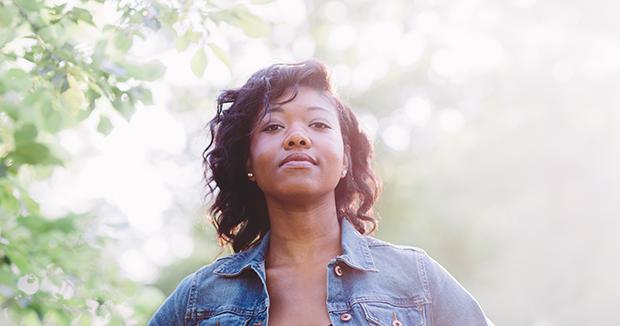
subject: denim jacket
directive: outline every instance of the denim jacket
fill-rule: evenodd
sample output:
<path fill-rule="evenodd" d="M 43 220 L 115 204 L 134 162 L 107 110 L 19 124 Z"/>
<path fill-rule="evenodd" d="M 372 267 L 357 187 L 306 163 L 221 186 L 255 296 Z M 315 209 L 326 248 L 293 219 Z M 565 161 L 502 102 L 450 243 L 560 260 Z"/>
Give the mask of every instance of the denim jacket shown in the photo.
<path fill-rule="evenodd" d="M 336 257 L 328 263 L 327 292 L 327 310 L 333 325 L 399 325 L 468 326 L 491 325 L 476 300 L 441 266 L 421 249 L 405 246 L 397 246 L 359 233 L 347 219 L 343 217 L 341 225 L 341 239 L 343 254 Z M 168 297 L 149 322 L 149 326 L 164 325 L 180 325 L 225 326 L 232 325 L 267 326 L 269 299 L 266 283 L 265 257 L 269 241 L 268 232 L 255 247 L 230 256 L 221 258 L 184 278 L 174 292 Z"/>

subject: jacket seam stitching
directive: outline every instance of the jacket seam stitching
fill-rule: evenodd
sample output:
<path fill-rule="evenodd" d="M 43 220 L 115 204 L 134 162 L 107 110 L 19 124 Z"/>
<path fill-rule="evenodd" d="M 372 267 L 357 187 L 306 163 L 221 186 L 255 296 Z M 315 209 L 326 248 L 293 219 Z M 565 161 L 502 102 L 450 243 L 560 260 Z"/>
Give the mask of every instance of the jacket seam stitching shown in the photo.
<path fill-rule="evenodd" d="M 191 325 L 192 319 L 195 319 L 194 316 L 196 309 L 195 305 L 196 305 L 197 280 L 199 272 L 201 271 L 198 271 L 192 276 L 190 290 L 189 292 L 188 305 L 186 312 L 185 321 L 187 325 Z"/>
<path fill-rule="evenodd" d="M 420 248 L 415 247 L 397 246 L 392 244 L 378 243 L 369 243 L 369 247 L 388 247 L 396 249 L 409 251 L 418 252 L 424 252 L 424 250 Z"/>
<path fill-rule="evenodd" d="M 430 284 L 427 273 L 427 270 L 423 254 L 418 252 L 416 255 L 416 259 L 418 264 L 422 280 L 423 287 L 430 302 L 429 306 L 428 304 L 429 319 L 431 326 L 435 324 L 434 322 L 432 305 L 433 303 L 433 298 L 430 289 Z"/>

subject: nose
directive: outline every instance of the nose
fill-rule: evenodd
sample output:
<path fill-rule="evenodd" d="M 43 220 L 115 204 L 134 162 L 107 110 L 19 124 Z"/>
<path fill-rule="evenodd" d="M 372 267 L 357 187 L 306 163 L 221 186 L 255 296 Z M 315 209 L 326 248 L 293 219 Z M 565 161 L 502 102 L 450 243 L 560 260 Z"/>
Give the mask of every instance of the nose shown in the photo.
<path fill-rule="evenodd" d="M 287 150 L 292 149 L 298 147 L 304 148 L 308 148 L 311 146 L 311 142 L 309 138 L 303 133 L 298 131 L 293 131 L 284 141 L 284 148 Z"/>

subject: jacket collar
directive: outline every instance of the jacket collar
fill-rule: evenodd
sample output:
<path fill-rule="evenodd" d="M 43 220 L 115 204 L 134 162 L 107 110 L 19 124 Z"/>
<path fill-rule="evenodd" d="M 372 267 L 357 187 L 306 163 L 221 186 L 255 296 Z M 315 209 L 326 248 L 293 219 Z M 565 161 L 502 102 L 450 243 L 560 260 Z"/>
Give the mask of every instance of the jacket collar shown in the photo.
<path fill-rule="evenodd" d="M 367 240 L 364 235 L 360 234 L 346 217 L 341 219 L 341 243 L 343 251 L 342 255 L 336 257 L 336 260 L 342 261 L 350 267 L 356 269 L 363 271 L 378 271 L 374 263 Z M 262 238 L 257 245 L 245 251 L 240 252 L 225 258 L 226 260 L 218 267 L 214 271 L 215 274 L 226 276 L 237 276 L 246 269 L 250 268 L 262 271 L 264 270 L 264 261 L 269 244 L 270 230 Z"/>
<path fill-rule="evenodd" d="M 352 268 L 364 271 L 373 271 L 377 272 L 378 270 L 375 266 L 366 236 L 365 236 L 358 232 L 351 222 L 346 218 L 342 218 L 341 227 L 341 243 L 343 251 L 342 255 L 336 257 L 337 260 L 341 260 Z"/>

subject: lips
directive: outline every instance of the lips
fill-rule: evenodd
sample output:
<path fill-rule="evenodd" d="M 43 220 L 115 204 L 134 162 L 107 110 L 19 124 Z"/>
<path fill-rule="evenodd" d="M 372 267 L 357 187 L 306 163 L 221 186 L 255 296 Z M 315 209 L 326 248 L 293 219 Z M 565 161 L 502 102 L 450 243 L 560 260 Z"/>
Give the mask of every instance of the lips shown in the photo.
<path fill-rule="evenodd" d="M 307 154 L 303 153 L 291 153 L 282 160 L 279 166 L 281 167 L 282 166 L 290 162 L 296 163 L 295 162 L 301 163 L 304 162 L 308 162 L 314 165 L 317 165 L 316 160 Z"/>

